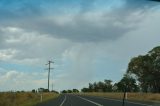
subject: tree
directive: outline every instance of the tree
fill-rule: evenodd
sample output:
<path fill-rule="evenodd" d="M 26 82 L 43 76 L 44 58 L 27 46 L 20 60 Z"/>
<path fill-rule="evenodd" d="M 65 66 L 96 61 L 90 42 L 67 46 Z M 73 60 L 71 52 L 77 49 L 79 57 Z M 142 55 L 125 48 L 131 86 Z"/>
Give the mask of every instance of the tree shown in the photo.
<path fill-rule="evenodd" d="M 74 92 L 72 93 L 79 93 L 79 90 L 75 89 L 71 90 Z"/>
<path fill-rule="evenodd" d="M 121 80 L 119 80 L 121 81 L 115 84 L 117 86 L 117 90 L 121 92 L 123 92 L 125 88 L 127 88 L 127 92 L 135 92 L 139 91 L 138 85 L 136 84 L 136 80 L 131 76 L 127 74 L 125 74 Z"/>
<path fill-rule="evenodd" d="M 49 92 L 49 90 L 44 88 L 38 88 L 38 92 Z"/>
<path fill-rule="evenodd" d="M 94 92 L 95 91 L 94 88 L 95 88 L 94 85 L 95 84 L 89 83 L 89 90 L 90 92 Z"/>
<path fill-rule="evenodd" d="M 96 82 L 93 83 L 94 92 L 98 92 L 98 86 Z"/>
<path fill-rule="evenodd" d="M 160 80 L 159 82 L 160 76 L 160 46 L 154 48 L 145 55 L 141 55 L 137 57 L 132 58 L 128 66 L 127 74 L 128 73 L 130 73 L 136 75 L 137 78 L 140 83 L 140 85 L 142 89 L 142 91 L 147 92 L 149 91 L 154 92 L 160 92 Z"/>
<path fill-rule="evenodd" d="M 51 92 L 58 94 L 59 94 L 59 92 L 54 90 L 51 90 Z"/>
<path fill-rule="evenodd" d="M 34 89 L 33 88 L 32 93 L 36 93 L 36 90 Z"/>
<path fill-rule="evenodd" d="M 104 82 L 99 81 L 97 84 L 98 92 L 104 92 L 106 88 L 105 89 L 105 85 Z"/>
<path fill-rule="evenodd" d="M 104 82 L 100 81 L 99 82 L 89 83 L 89 88 L 88 86 L 87 92 L 111 92 L 112 90 L 112 86 L 111 82 L 113 81 L 109 80 L 104 80 Z"/>
<path fill-rule="evenodd" d="M 114 85 L 110 84 L 113 82 L 110 80 L 104 80 L 105 84 L 105 85 L 104 89 L 105 87 L 104 91 L 107 92 L 111 92 L 112 90 L 112 86 Z"/>
<path fill-rule="evenodd" d="M 81 91 L 84 92 L 89 92 L 89 89 L 87 88 L 82 88 Z"/>
<path fill-rule="evenodd" d="M 68 90 L 67 93 L 72 93 L 72 90 Z"/>
<path fill-rule="evenodd" d="M 68 91 L 65 90 L 61 91 L 61 93 L 68 93 L 66 92 Z"/>

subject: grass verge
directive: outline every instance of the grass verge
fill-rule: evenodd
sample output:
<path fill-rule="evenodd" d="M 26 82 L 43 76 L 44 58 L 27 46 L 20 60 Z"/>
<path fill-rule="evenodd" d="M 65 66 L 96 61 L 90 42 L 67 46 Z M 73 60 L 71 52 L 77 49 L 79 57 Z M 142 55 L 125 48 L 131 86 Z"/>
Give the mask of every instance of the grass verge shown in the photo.
<path fill-rule="evenodd" d="M 127 93 L 127 100 L 133 101 L 146 102 L 153 102 L 160 103 L 160 94 L 158 93 Z M 93 96 L 104 97 L 114 99 L 122 99 L 123 97 L 123 93 L 112 93 L 114 92 L 108 93 L 97 93 L 93 92 L 91 93 L 81 93 L 81 95 Z"/>
<path fill-rule="evenodd" d="M 10 92 L 6 92 L 4 93 L 0 93 L 0 106 L 34 106 L 39 103 L 41 102 L 41 94 L 37 93 L 28 93 L 30 92 L 26 93 L 18 93 Z M 49 101 L 47 100 L 53 99 L 58 97 L 60 95 L 53 93 L 43 93 L 43 94 L 42 98 L 43 96 L 42 102 Z"/>

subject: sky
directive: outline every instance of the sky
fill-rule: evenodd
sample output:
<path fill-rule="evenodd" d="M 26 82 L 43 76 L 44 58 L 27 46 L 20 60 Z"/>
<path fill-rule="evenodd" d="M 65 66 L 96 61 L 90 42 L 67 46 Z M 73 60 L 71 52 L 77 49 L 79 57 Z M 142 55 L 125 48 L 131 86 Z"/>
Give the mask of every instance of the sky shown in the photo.
<path fill-rule="evenodd" d="M 160 45 L 160 3 L 146 0 L 0 0 L 0 91 L 12 91 L 24 90 L 28 91 L 42 87 L 43 88 L 47 88 L 47 78 L 48 73 L 46 63 L 50 60 L 55 62 L 50 66 L 54 68 L 51 72 L 50 85 L 50 89 L 52 89 L 51 85 L 53 82 L 53 89 L 59 91 L 66 89 L 71 89 L 75 88 L 80 89 L 84 87 L 87 87 L 90 82 L 102 81 L 105 79 L 111 79 L 113 83 L 118 82 L 126 71 L 130 59 L 136 56 L 145 54 L 153 48 Z"/>

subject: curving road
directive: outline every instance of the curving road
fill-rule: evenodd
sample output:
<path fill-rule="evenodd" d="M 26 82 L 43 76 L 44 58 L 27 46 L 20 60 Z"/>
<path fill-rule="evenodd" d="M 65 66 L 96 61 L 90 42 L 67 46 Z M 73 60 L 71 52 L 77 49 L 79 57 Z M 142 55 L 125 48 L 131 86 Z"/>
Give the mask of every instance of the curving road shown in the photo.
<path fill-rule="evenodd" d="M 53 100 L 48 101 L 48 102 L 37 105 L 38 106 L 122 106 L 122 101 L 120 100 L 110 99 L 99 97 L 84 96 L 74 95 L 68 94 L 64 94 L 66 95 L 62 95 L 58 98 Z M 125 104 L 125 106 L 160 106 L 160 105 L 156 104 L 158 105 L 154 104 L 155 105 L 151 104 L 153 105 L 150 104 L 146 104 L 131 102 L 127 101 Z"/>

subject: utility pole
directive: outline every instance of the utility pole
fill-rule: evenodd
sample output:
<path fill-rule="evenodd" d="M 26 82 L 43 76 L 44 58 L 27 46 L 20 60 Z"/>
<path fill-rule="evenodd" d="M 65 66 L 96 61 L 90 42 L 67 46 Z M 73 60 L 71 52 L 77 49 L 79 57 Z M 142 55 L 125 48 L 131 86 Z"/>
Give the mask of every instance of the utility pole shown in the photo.
<path fill-rule="evenodd" d="M 51 63 L 55 63 L 53 61 L 49 61 L 47 62 L 49 63 L 45 64 L 49 66 L 47 70 L 48 70 L 48 92 L 49 90 L 49 86 L 50 74 L 50 70 L 54 68 L 49 67 L 51 66 Z"/>

